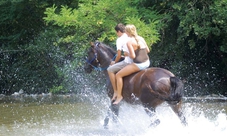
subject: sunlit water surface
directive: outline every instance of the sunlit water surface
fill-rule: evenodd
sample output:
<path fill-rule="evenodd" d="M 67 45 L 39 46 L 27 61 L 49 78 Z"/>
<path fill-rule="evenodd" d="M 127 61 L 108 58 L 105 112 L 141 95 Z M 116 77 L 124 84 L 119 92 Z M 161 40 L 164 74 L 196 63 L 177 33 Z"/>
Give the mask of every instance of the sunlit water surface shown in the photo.
<path fill-rule="evenodd" d="M 148 117 L 141 106 L 137 105 L 130 105 L 126 103 L 122 102 L 120 109 L 119 123 L 117 125 L 110 120 L 108 129 L 103 129 L 103 120 L 106 114 L 109 104 L 109 99 L 102 96 L 98 96 L 94 94 L 86 95 L 82 94 L 78 96 L 73 95 L 59 96 L 47 96 L 43 97 L 35 96 L 26 96 L 24 97 L 18 96 L 11 98 L 0 98 L 0 135 L 3 136 L 141 136 L 160 135 L 158 136 L 171 135 L 176 136 L 209 135 L 226 136 L 227 132 L 227 102 L 225 97 L 221 102 L 213 101 L 212 99 L 208 101 L 201 99 L 197 101 L 193 100 L 185 99 L 184 107 L 185 113 L 188 123 L 186 127 L 182 126 L 179 120 L 166 103 L 157 108 L 157 116 L 161 121 L 160 125 L 154 128 L 149 128 L 148 126 L 150 122 Z"/>

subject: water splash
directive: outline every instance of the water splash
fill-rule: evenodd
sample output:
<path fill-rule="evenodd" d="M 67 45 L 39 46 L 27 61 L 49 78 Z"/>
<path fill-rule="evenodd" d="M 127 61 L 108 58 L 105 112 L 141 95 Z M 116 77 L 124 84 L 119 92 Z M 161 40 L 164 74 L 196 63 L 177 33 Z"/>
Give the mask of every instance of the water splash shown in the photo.
<path fill-rule="evenodd" d="M 105 129 L 102 127 L 104 118 L 106 115 L 109 104 L 109 99 L 106 97 L 98 95 L 93 91 L 86 90 L 86 93 L 81 93 L 81 95 L 66 97 L 66 102 L 61 99 L 56 99 L 63 101 L 60 103 L 35 103 L 29 104 L 25 103 L 13 104 L 15 103 L 7 104 L 3 104 L 8 110 L 8 114 L 14 114 L 14 122 L 8 124 L 6 122 L 0 126 L 0 135 L 15 136 L 13 135 L 22 136 L 30 136 L 28 135 L 37 136 L 132 136 L 169 135 L 181 136 L 182 135 L 186 136 L 197 135 L 210 135 L 214 134 L 220 136 L 226 135 L 227 131 L 227 121 L 226 102 L 217 103 L 219 102 L 186 102 L 184 105 L 185 109 L 184 110 L 188 123 L 186 127 L 182 126 L 178 118 L 169 107 L 166 103 L 157 108 L 157 116 L 161 121 L 160 125 L 154 128 L 149 128 L 150 119 L 140 105 L 130 105 L 126 103 L 122 103 L 120 110 L 119 123 L 115 124 L 111 120 L 109 124 L 109 129 Z M 27 116 L 23 115 L 26 111 Z"/>
<path fill-rule="evenodd" d="M 188 121 L 188 126 L 182 126 L 179 120 L 169 107 L 165 105 L 165 104 L 160 107 L 157 108 L 157 115 L 158 117 L 161 121 L 160 125 L 155 128 L 148 128 L 149 122 L 150 124 L 149 119 L 147 115 L 143 112 L 142 107 L 135 106 L 131 106 L 126 104 L 126 105 L 121 107 L 120 120 L 121 120 L 121 124 L 116 127 L 117 126 L 111 126 L 110 133 L 111 131 L 113 135 L 130 135 L 128 136 L 135 135 L 143 136 L 158 135 L 171 135 L 180 136 L 184 135 L 185 136 L 198 135 L 202 135 L 219 134 L 217 135 L 222 136 L 226 135 L 227 129 L 227 117 L 226 113 L 222 113 L 221 111 L 218 113 L 216 118 L 208 117 L 203 113 L 207 111 L 198 111 L 194 110 L 193 112 L 193 107 L 190 107 L 186 108 L 186 117 Z M 201 114 L 194 114 L 192 113 L 197 112 Z M 122 110 L 123 109 L 128 109 L 123 111 Z"/>

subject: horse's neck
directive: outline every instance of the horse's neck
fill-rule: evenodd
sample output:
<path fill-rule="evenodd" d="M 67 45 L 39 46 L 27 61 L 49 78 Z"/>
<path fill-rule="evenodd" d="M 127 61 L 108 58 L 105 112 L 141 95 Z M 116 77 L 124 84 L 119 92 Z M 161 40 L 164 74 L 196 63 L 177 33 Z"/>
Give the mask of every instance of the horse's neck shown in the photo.
<path fill-rule="evenodd" d="M 109 67 L 110 63 L 111 63 L 111 59 L 103 59 L 101 60 L 100 61 L 100 65 L 102 68 L 106 68 Z"/>
<path fill-rule="evenodd" d="M 99 59 L 100 66 L 104 71 L 105 77 L 106 75 L 107 80 L 109 80 L 109 76 L 107 70 L 107 69 L 109 66 L 114 57 L 113 53 L 107 49 L 104 48 L 106 47 L 101 47 L 103 48 L 98 48 L 100 49 L 99 52 L 99 56 L 98 61 Z"/>
<path fill-rule="evenodd" d="M 106 67 L 106 70 L 109 66 L 114 56 L 112 56 L 112 54 L 108 52 L 106 52 L 102 50 L 100 50 L 99 53 L 100 55 L 98 59 L 101 66 L 101 67 L 105 69 Z"/>
<path fill-rule="evenodd" d="M 108 81 L 109 80 L 109 76 L 107 70 L 107 69 L 109 66 L 112 60 L 112 58 L 106 58 L 105 60 L 103 57 L 101 61 L 100 59 L 100 66 L 102 69 L 107 80 Z"/>

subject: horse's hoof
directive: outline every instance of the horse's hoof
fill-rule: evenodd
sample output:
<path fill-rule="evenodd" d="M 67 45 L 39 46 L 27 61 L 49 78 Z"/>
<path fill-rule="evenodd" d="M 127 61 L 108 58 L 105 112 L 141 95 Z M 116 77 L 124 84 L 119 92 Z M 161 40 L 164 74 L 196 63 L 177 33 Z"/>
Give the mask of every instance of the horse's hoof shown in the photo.
<path fill-rule="evenodd" d="M 188 124 L 185 120 L 185 122 L 182 122 L 182 124 L 184 127 L 188 126 Z"/>
<path fill-rule="evenodd" d="M 104 128 L 107 127 L 107 126 L 109 122 L 109 117 L 106 117 L 104 120 L 104 126 L 103 124 Z"/>
<path fill-rule="evenodd" d="M 106 125 L 102 126 L 105 128 L 103 129 L 108 129 L 108 126 Z"/>
<path fill-rule="evenodd" d="M 155 121 L 151 123 L 149 127 L 155 127 L 159 125 L 160 124 L 160 120 L 158 119 L 155 120 Z"/>

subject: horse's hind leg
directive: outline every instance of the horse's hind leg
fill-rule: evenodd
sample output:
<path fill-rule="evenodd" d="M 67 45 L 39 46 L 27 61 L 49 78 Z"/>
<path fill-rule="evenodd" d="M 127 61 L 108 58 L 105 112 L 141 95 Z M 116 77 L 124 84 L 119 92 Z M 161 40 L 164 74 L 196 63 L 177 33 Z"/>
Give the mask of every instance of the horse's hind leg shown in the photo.
<path fill-rule="evenodd" d="M 181 108 L 182 102 L 181 100 L 179 103 L 175 104 L 168 103 L 172 109 L 174 111 L 181 121 L 181 122 L 185 127 L 187 124 L 187 122 L 185 117 L 182 111 L 182 106 Z"/>
<path fill-rule="evenodd" d="M 155 127 L 160 124 L 160 120 L 157 118 L 155 108 L 156 110 L 156 107 L 162 103 L 163 103 L 163 100 L 158 99 L 156 98 L 151 94 L 149 89 L 145 88 L 143 90 L 142 88 L 140 99 L 142 103 L 142 104 L 144 107 L 146 112 L 149 116 L 151 121 L 151 123 L 149 127 Z"/>

